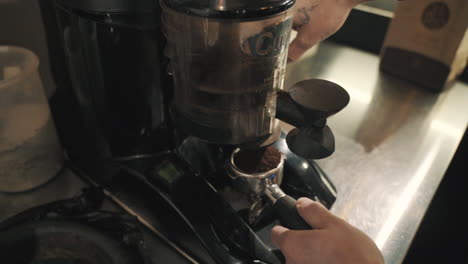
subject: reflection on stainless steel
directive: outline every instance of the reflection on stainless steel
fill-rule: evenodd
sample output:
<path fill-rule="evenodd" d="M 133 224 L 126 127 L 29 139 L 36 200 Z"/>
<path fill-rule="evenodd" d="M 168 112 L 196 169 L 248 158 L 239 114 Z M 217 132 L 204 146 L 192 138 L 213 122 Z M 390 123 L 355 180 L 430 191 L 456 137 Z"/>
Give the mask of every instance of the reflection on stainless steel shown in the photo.
<path fill-rule="evenodd" d="M 277 184 L 273 184 L 269 186 L 268 186 L 266 190 L 265 189 L 265 194 L 268 198 L 273 204 L 279 199 L 285 196 L 287 196 L 286 195 Z"/>
<path fill-rule="evenodd" d="M 214 10 L 219 10 L 221 11 L 226 9 L 226 0 L 216 0 L 215 3 Z"/>
<path fill-rule="evenodd" d="M 281 152 L 281 158 L 279 163 L 277 167 L 267 172 L 261 173 L 244 173 L 236 166 L 235 161 L 235 156 L 241 150 L 238 148 L 233 151 L 230 160 L 228 172 L 229 176 L 233 179 L 233 183 L 236 189 L 241 192 L 259 197 L 263 195 L 266 189 L 272 182 L 280 185 L 283 178 L 283 174 L 285 155 Z"/>
<path fill-rule="evenodd" d="M 321 44 L 319 52 L 315 56 L 306 58 L 289 66 L 285 88 L 300 80 L 311 78 L 322 78 L 341 84 L 351 94 L 351 103 L 346 109 L 330 119 L 329 124 L 336 137 L 336 152 L 329 158 L 317 162 L 329 176 L 338 189 L 338 198 L 331 211 L 370 235 L 381 249 L 387 263 L 401 263 L 434 194 L 456 150 L 468 124 L 468 112 L 465 107 L 468 102 L 468 85 L 459 82 L 441 94 L 433 94 L 406 82 L 378 72 L 379 59 L 376 55 L 331 43 Z"/>

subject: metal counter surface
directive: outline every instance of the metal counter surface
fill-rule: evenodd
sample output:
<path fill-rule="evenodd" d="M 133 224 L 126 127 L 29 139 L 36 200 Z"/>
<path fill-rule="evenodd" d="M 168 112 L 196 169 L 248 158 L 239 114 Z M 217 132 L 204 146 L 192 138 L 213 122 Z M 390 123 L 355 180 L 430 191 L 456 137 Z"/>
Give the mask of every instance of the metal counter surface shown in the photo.
<path fill-rule="evenodd" d="M 309 55 L 297 62 L 289 65 L 285 87 L 289 87 L 297 81 L 310 78 L 321 78 L 335 82 L 343 86 L 351 94 L 351 102 L 347 108 L 330 119 L 329 124 L 336 136 L 336 152 L 331 157 L 317 162 L 329 176 L 337 188 L 338 197 L 332 211 L 369 235 L 376 243 L 383 253 L 386 263 L 390 264 L 402 262 L 427 209 L 459 144 L 468 124 L 468 85 L 459 82 L 441 94 L 435 94 L 424 90 L 409 83 L 379 72 L 379 56 L 329 42 L 321 43 L 318 53 Z"/>

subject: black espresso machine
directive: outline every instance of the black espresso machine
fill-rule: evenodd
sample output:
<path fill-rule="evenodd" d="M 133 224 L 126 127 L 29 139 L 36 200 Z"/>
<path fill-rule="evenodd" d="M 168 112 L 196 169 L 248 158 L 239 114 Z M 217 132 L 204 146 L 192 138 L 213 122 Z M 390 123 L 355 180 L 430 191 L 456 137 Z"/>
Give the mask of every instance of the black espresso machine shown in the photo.
<path fill-rule="evenodd" d="M 349 103 L 349 94 L 338 85 L 324 80 L 304 80 L 285 90 L 283 85 L 294 12 L 294 0 L 82 0 L 41 0 L 41 7 L 46 27 L 54 77 L 59 89 L 50 103 L 71 168 L 91 183 L 104 189 L 106 194 L 150 229 L 171 242 L 194 262 L 207 263 L 283 263 L 284 259 L 280 251 L 272 245 L 268 234 L 274 225 L 281 224 L 293 229 L 311 229 L 297 214 L 294 198 L 309 197 L 330 208 L 336 197 L 336 191 L 326 175 L 312 160 L 326 158 L 333 153 L 335 146 L 333 134 L 327 124 L 327 118 L 343 109 Z M 281 121 L 296 128 L 286 134 L 281 129 Z"/>

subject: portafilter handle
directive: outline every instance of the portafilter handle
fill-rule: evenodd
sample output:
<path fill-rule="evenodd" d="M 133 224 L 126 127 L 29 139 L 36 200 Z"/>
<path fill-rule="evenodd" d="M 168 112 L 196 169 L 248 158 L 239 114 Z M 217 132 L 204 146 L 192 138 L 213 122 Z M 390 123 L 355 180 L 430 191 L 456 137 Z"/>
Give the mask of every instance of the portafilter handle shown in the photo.
<path fill-rule="evenodd" d="M 299 215 L 296 204 L 296 200 L 290 196 L 284 193 L 281 189 L 277 184 L 271 184 L 266 188 L 265 195 L 273 205 L 273 207 L 282 225 L 289 229 L 294 230 L 309 230 L 313 228 L 305 222 L 303 218 Z"/>

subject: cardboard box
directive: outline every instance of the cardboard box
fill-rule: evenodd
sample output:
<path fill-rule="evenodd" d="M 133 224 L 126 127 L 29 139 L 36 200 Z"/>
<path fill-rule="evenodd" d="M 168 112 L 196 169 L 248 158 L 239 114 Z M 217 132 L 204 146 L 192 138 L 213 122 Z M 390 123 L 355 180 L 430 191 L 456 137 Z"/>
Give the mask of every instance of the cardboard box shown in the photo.
<path fill-rule="evenodd" d="M 466 66 L 468 59 L 468 0 L 408 0 L 398 3 L 396 10 L 385 39 L 381 54 L 381 70 L 417 84 L 433 91 L 440 91 L 454 81 Z"/>

